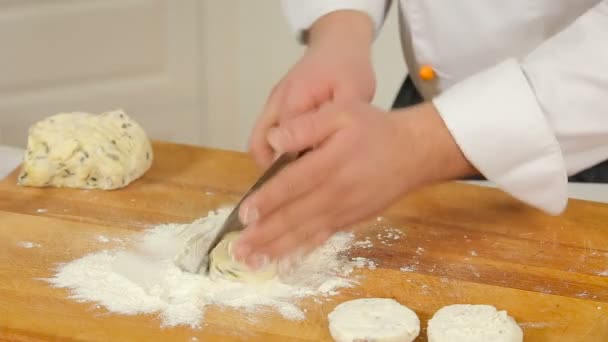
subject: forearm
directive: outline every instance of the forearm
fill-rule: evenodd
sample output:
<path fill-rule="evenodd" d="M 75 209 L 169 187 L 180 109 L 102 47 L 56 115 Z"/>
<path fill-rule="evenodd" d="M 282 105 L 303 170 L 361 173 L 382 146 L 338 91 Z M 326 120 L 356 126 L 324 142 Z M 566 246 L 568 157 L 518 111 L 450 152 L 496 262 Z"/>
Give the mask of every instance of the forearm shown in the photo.
<path fill-rule="evenodd" d="M 372 36 L 377 35 L 381 28 L 390 5 L 390 0 L 282 0 L 284 12 L 293 30 L 297 33 L 300 40 L 306 42 L 311 32 L 312 26 L 316 23 L 321 22 L 322 18 L 327 19 L 331 18 L 346 17 L 346 13 L 356 14 L 360 17 L 371 21 L 372 29 Z M 343 19 L 341 27 L 346 29 L 345 34 L 352 30 L 355 36 L 359 20 Z"/>
<path fill-rule="evenodd" d="M 403 146 L 411 146 L 418 151 L 409 154 L 420 159 L 407 161 L 420 166 L 417 183 L 421 185 L 456 179 L 478 174 L 477 170 L 466 158 L 458 146 L 435 107 L 432 103 L 426 103 L 413 107 L 394 111 L 393 119 L 398 130 L 400 139 L 397 143 Z M 404 158 L 408 158 L 408 152 L 404 151 Z"/>
<path fill-rule="evenodd" d="M 339 10 L 323 16 L 316 21 L 312 26 L 309 33 L 308 42 L 309 46 L 334 46 L 353 47 L 370 50 L 374 37 L 374 26 L 370 17 L 366 14 L 362 12 L 353 10 Z"/>

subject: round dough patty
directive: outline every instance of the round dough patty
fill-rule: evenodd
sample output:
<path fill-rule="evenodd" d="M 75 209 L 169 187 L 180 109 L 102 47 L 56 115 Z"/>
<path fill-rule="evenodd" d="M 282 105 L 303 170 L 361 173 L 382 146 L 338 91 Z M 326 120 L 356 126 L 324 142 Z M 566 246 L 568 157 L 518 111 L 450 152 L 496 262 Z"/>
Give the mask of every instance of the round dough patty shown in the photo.
<path fill-rule="evenodd" d="M 338 342 L 368 341 L 381 342 L 409 342 L 414 340 L 420 332 L 420 322 L 415 312 L 392 299 L 382 298 L 364 298 L 349 301 L 339 304 L 329 315 L 329 329 L 332 337 Z"/>
<path fill-rule="evenodd" d="M 210 253 L 210 263 L 209 270 L 211 278 L 223 278 L 236 281 L 251 283 L 259 283 L 275 278 L 277 271 L 276 263 L 270 263 L 266 266 L 258 270 L 253 270 L 245 264 L 240 262 L 233 257 L 232 250 L 232 243 L 238 239 L 240 232 L 231 232 L 226 235 Z"/>
<path fill-rule="evenodd" d="M 519 342 L 523 341 L 523 332 L 513 318 L 508 315 L 506 311 L 497 311 L 495 307 L 488 305 L 457 304 L 446 306 L 437 311 L 428 323 L 427 336 L 429 342 L 484 342 L 488 341 L 499 342 Z"/>

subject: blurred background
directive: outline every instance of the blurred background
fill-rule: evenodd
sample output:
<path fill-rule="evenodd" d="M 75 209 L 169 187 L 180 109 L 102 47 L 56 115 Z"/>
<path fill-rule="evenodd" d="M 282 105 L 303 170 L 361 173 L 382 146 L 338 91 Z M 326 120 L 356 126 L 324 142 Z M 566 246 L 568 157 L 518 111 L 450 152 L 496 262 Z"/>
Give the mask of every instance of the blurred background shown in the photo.
<path fill-rule="evenodd" d="M 303 51 L 283 15 L 280 0 L 182 0 L 178 1 L 160 0 L 0 0 L 0 145 L 25 148 L 28 127 L 38 120 L 58 112 L 83 111 L 96 113 L 122 107 L 144 127 L 151 138 L 235 150 L 245 150 L 250 130 L 272 86 L 298 58 Z M 379 81 L 375 105 L 389 108 L 405 75 L 397 28 L 396 8 L 392 8 L 388 23 L 375 44 L 374 61 Z"/>

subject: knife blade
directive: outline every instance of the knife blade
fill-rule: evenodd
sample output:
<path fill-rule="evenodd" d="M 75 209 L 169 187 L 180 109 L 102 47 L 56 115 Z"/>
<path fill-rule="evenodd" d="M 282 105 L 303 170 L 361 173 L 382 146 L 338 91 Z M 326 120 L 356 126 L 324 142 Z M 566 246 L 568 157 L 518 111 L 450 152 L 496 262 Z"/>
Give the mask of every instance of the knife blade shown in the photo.
<path fill-rule="evenodd" d="M 238 216 L 240 207 L 244 200 L 252 193 L 261 187 L 287 165 L 302 156 L 307 150 L 301 152 L 283 153 L 279 157 L 261 176 L 240 200 L 230 213 L 225 221 L 212 240 L 208 238 L 206 233 L 194 235 L 186 242 L 184 251 L 175 258 L 175 264 L 184 271 L 192 273 L 200 273 L 203 269 L 207 274 L 209 266 L 209 254 L 223 238 L 228 233 L 245 229 Z"/>

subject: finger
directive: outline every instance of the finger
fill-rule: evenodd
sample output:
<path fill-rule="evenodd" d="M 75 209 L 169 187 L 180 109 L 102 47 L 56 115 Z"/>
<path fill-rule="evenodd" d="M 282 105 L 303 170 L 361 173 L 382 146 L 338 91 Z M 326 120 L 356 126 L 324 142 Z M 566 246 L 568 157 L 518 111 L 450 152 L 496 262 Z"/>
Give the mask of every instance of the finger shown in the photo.
<path fill-rule="evenodd" d="M 276 259 L 277 267 L 277 274 L 282 278 L 287 276 L 299 267 L 299 266 L 314 249 L 324 244 L 333 233 L 333 231 L 329 229 L 322 229 L 314 234 L 313 238 L 311 239 L 309 243 L 303 243 L 303 245 L 291 250 L 285 255 Z"/>
<path fill-rule="evenodd" d="M 281 206 L 293 200 L 317 187 L 327 178 L 327 174 L 324 170 L 332 169 L 334 164 L 340 161 L 332 155 L 331 150 L 321 148 L 316 150 L 311 151 L 284 168 L 259 189 L 247 197 L 241 205 L 239 213 L 239 219 L 245 224 L 251 224 L 258 220 L 263 218 L 268 215 Z"/>
<path fill-rule="evenodd" d="M 305 88 L 306 83 L 300 83 L 300 86 L 288 86 L 285 93 L 289 96 L 285 96 L 279 108 L 281 119 L 287 119 L 306 113 L 313 111 L 317 106 L 317 99 L 307 86 Z"/>
<path fill-rule="evenodd" d="M 325 217 L 331 209 L 330 205 L 332 200 L 324 198 L 314 193 L 310 193 L 303 196 L 303 199 L 294 201 L 274 212 L 266 218 L 246 227 L 238 244 L 248 245 L 250 252 L 277 238 L 295 229 L 304 222 L 314 220 L 318 217 Z"/>
<path fill-rule="evenodd" d="M 281 82 L 278 85 L 274 87 L 265 104 L 261 114 L 256 123 L 249 141 L 249 150 L 257 164 L 260 168 L 265 169 L 269 166 L 273 159 L 274 153 L 266 138 L 269 128 L 277 124 L 278 124 L 280 110 L 279 109 L 284 98 L 285 88 Z"/>
<path fill-rule="evenodd" d="M 336 102 L 346 102 L 359 101 L 363 100 L 368 101 L 372 101 L 375 90 L 373 86 L 371 92 L 366 91 L 360 87 L 354 87 L 350 84 L 346 84 L 344 85 L 338 86 L 334 89 L 333 94 L 333 100 Z"/>
<path fill-rule="evenodd" d="M 334 92 L 333 95 L 333 100 L 337 102 L 346 102 L 354 100 L 361 100 L 360 98 L 361 96 L 355 88 L 346 86 L 346 87 L 342 86 L 344 87 L 337 87 Z"/>
<path fill-rule="evenodd" d="M 267 136 L 268 143 L 277 151 L 282 152 L 295 152 L 303 150 L 312 146 L 319 145 L 341 127 L 349 120 L 349 116 L 344 112 L 340 111 L 333 106 L 325 106 L 316 112 L 298 116 L 284 121 L 277 127 L 269 128 Z"/>
<path fill-rule="evenodd" d="M 260 267 L 259 259 L 267 261 L 273 260 L 290 259 L 290 263 L 294 265 L 302 261 L 303 257 L 320 245 L 326 240 L 332 230 L 327 224 L 326 218 L 320 217 L 303 224 L 295 229 L 284 234 L 255 250 L 255 253 L 245 259 L 245 263 L 255 268 Z"/>
<path fill-rule="evenodd" d="M 261 246 L 286 234 L 295 229 L 304 222 L 316 220 L 321 217 L 329 217 L 327 214 L 333 209 L 335 192 L 331 190 L 329 186 L 321 186 L 319 190 L 310 192 L 272 212 L 268 217 L 247 226 L 235 246 L 235 255 L 241 259 L 246 259 L 247 255 Z"/>
<path fill-rule="evenodd" d="M 333 228 L 335 227 L 328 227 L 328 229 L 323 229 L 317 232 L 313 237 L 312 242 L 312 246 L 317 247 L 323 245 L 337 230 Z"/>

